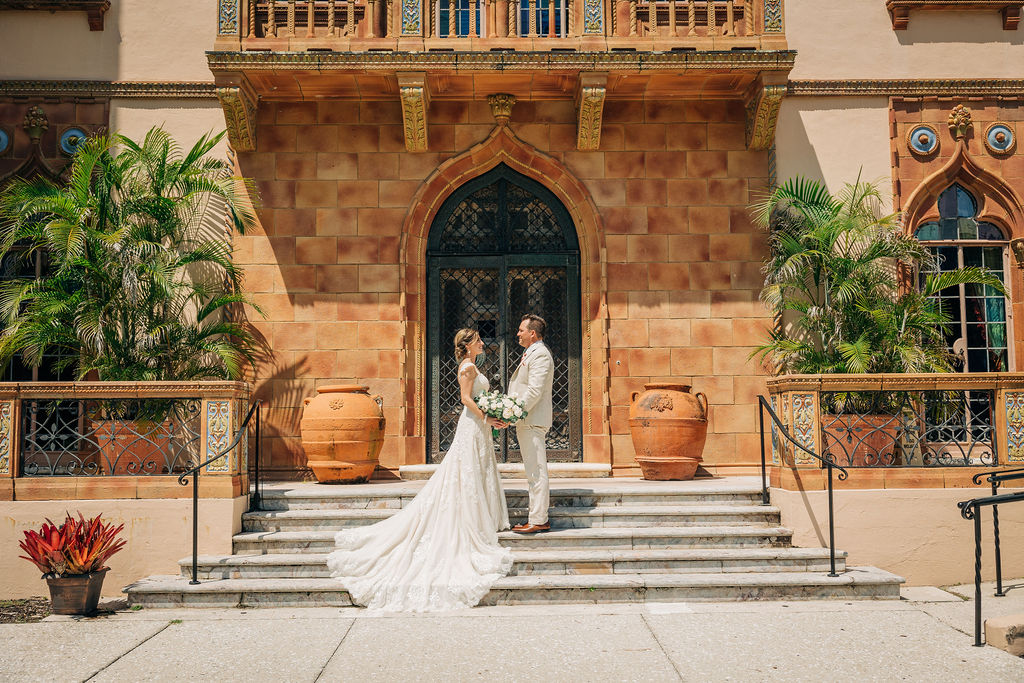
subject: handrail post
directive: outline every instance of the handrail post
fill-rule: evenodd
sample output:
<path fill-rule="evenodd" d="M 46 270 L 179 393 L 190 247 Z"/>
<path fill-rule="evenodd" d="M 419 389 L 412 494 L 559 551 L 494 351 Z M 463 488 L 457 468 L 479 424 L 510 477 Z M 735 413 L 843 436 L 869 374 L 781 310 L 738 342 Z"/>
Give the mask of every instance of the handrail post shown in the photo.
<path fill-rule="evenodd" d="M 975 544 L 975 639 L 974 646 L 979 647 L 983 646 L 981 635 L 982 601 L 981 584 L 981 509 L 979 505 L 973 504 L 974 518 Z"/>
<path fill-rule="evenodd" d="M 250 511 L 258 511 L 261 500 L 260 482 L 261 438 L 261 406 L 258 401 L 255 416 L 255 437 L 256 443 L 255 454 L 255 458 L 253 470 L 254 480 L 254 489 L 250 503 Z"/>
<path fill-rule="evenodd" d="M 996 575 L 997 589 L 995 595 L 997 597 L 1005 597 L 1002 584 L 1001 567 L 1001 559 L 1000 540 L 998 510 L 998 505 L 992 505 L 995 558 Z M 991 485 L 992 495 L 997 495 L 998 491 L 999 483 L 998 479 L 992 478 Z"/>
<path fill-rule="evenodd" d="M 198 551 L 198 543 L 197 539 L 198 531 L 198 483 L 199 473 L 197 470 L 193 475 L 193 512 L 192 519 L 193 523 L 192 536 L 192 577 L 188 584 L 195 585 L 200 584 L 197 579 Z"/>
<path fill-rule="evenodd" d="M 761 505 L 765 506 L 769 504 L 769 498 L 767 485 L 766 466 L 766 457 L 764 439 L 765 439 L 764 420 L 764 398 L 759 395 L 759 424 L 760 436 L 761 458 L 762 494 L 762 501 Z"/>
<path fill-rule="evenodd" d="M 827 463 L 828 473 L 828 503 L 829 523 L 830 567 L 829 577 L 837 577 L 835 558 L 834 525 L 833 498 L 833 467 L 831 463 Z"/>

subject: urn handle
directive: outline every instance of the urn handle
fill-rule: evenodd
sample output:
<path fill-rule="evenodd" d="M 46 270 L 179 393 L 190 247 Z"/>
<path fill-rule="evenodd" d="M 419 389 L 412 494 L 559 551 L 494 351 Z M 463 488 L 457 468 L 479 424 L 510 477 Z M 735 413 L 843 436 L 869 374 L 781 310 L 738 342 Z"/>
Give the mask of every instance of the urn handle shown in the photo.
<path fill-rule="evenodd" d="M 697 400 L 700 405 L 702 412 L 701 419 L 708 420 L 708 401 L 706 395 L 702 392 L 696 392 L 695 396 Z"/>
<path fill-rule="evenodd" d="M 382 411 L 383 407 L 383 396 L 378 394 L 379 395 L 374 395 L 371 397 L 373 401 L 375 401 L 378 406 Z"/>
<path fill-rule="evenodd" d="M 310 398 L 305 398 L 303 401 L 303 405 L 306 406 L 308 406 L 312 399 Z"/>
<path fill-rule="evenodd" d="M 637 398 L 637 397 L 641 392 L 634 391 L 631 395 L 631 402 L 635 402 Z"/>

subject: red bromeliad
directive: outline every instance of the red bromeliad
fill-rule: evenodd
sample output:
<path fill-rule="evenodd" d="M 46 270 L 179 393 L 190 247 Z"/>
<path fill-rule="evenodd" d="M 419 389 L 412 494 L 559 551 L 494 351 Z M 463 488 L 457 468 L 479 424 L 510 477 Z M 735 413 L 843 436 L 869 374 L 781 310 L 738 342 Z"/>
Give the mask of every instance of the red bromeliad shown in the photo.
<path fill-rule="evenodd" d="M 25 538 L 19 545 L 28 555 L 19 556 L 32 562 L 46 575 L 54 576 L 85 574 L 103 569 L 108 558 L 123 548 L 125 541 L 116 537 L 124 528 L 123 524 L 116 526 L 103 522 L 100 516 L 86 521 L 80 512 L 77 520 L 67 513 L 64 523 L 58 527 L 48 518 L 39 531 L 25 531 Z"/>

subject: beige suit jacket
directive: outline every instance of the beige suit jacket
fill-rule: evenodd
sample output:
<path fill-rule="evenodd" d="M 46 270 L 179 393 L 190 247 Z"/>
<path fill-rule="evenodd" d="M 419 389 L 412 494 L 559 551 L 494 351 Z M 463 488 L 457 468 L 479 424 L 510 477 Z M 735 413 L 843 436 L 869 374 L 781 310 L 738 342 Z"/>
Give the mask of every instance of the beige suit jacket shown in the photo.
<path fill-rule="evenodd" d="M 552 391 L 554 364 L 550 350 L 543 342 L 539 341 L 533 344 L 525 351 L 523 360 L 510 379 L 508 393 L 521 399 L 528 413 L 527 417 L 516 425 L 536 426 L 550 428 L 552 422 Z"/>

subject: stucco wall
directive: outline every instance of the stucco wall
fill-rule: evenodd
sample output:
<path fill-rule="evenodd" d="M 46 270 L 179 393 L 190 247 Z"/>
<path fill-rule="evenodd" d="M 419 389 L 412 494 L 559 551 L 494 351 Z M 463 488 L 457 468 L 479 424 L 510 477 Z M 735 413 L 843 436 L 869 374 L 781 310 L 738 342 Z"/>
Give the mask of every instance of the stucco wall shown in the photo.
<path fill-rule="evenodd" d="M 891 184 L 892 180 L 888 101 L 886 97 L 790 97 L 782 100 L 776 133 L 777 175 L 780 182 L 795 176 L 801 176 L 825 182 L 832 192 L 837 192 L 847 183 L 853 183 L 859 176 L 866 181 L 880 181 L 880 187 L 887 203 L 885 209 L 891 208 Z"/>
<path fill-rule="evenodd" d="M 790 48 L 798 51 L 796 65 L 791 74 L 791 79 L 879 79 L 902 78 L 914 79 L 982 77 L 987 78 L 1020 78 L 1024 54 L 1024 30 L 1004 31 L 999 12 L 990 10 L 974 12 L 911 12 L 908 30 L 894 31 L 883 0 L 785 0 L 786 36 Z"/>
<path fill-rule="evenodd" d="M 205 51 L 212 48 L 215 39 L 217 2 L 213 0 L 116 0 L 106 13 L 104 31 L 90 31 L 84 12 L 4 11 L 0 23 L 0 43 L 3 47 L 3 57 L 0 61 L 0 79 L 55 79 L 173 81 L 212 81 L 206 62 Z"/>
<path fill-rule="evenodd" d="M 169 100 L 113 99 L 110 108 L 110 130 L 123 134 L 132 139 L 141 141 L 148 130 L 155 126 L 160 126 L 169 132 L 185 152 L 205 133 L 219 133 L 225 129 L 224 115 L 217 100 Z M 227 137 L 212 151 L 215 156 L 222 158 L 226 155 Z"/>
<path fill-rule="evenodd" d="M 127 542 L 126 546 L 109 560 L 110 571 L 104 580 L 103 596 L 119 596 L 124 586 L 143 577 L 155 574 L 178 574 L 178 560 L 192 555 L 192 499 L 157 500 L 4 501 L 0 501 L 0 547 L 5 550 L 0 556 L 0 598 L 19 598 L 31 596 L 48 596 L 48 588 L 35 565 L 17 556 L 23 554 L 18 547 L 25 530 L 38 528 L 47 517 L 58 524 L 64 518 L 65 510 L 76 516 L 79 511 L 88 518 L 101 513 L 106 521 L 126 524 L 122 536 Z M 201 499 L 199 503 L 199 554 L 230 554 L 232 550 L 231 537 L 241 530 L 241 514 L 248 508 L 248 496 L 231 499 Z"/>
<path fill-rule="evenodd" d="M 987 494 L 984 488 L 958 489 L 934 489 L 839 490 L 834 492 L 836 549 L 849 552 L 848 566 L 876 566 L 906 577 L 908 585 L 946 585 L 973 582 L 974 574 L 973 522 L 961 518 L 956 502 Z M 826 491 L 793 491 L 771 488 L 771 503 L 780 508 L 782 525 L 793 531 L 793 545 L 799 547 L 828 547 L 828 512 Z M 1011 505 L 1000 507 L 1001 549 L 1005 576 L 1014 576 L 1024 564 L 1024 546 L 1019 541 L 1024 533 L 1024 505 Z M 983 578 L 994 581 L 991 507 L 983 509 Z"/>

